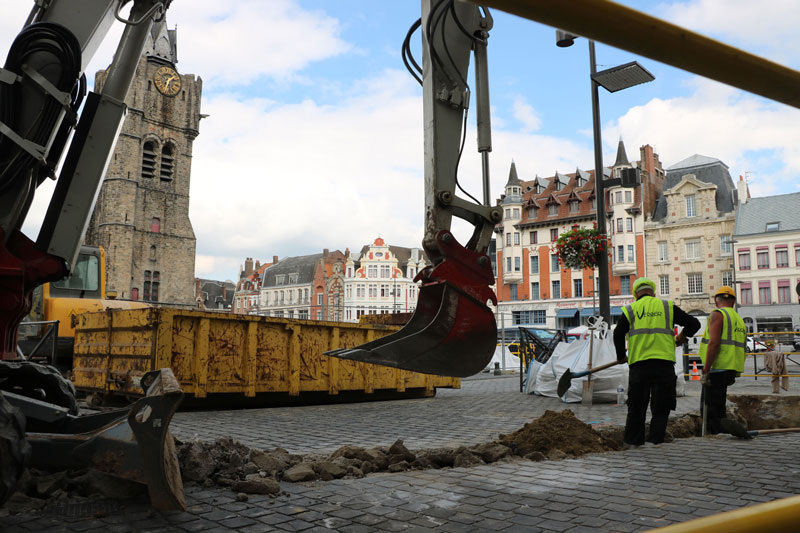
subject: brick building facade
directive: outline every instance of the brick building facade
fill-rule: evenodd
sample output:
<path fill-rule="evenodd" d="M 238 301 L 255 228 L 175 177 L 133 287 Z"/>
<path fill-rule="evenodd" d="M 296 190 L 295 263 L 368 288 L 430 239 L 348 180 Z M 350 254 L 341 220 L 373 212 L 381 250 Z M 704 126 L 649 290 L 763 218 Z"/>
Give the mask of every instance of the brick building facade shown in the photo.
<path fill-rule="evenodd" d="M 594 314 L 593 307 L 599 305 L 594 295 L 595 274 L 591 269 L 575 270 L 562 268 L 552 247 L 558 235 L 575 227 L 592 228 L 596 219 L 595 172 L 578 170 L 567 175 L 557 172 L 554 176 L 523 181 L 518 178 L 516 166 L 512 163 L 502 202 L 505 218 L 495 229 L 497 235 L 497 268 L 496 291 L 498 298 L 498 324 L 509 326 L 520 324 L 565 328 L 580 325 L 586 316 Z M 665 177 L 658 157 L 647 144 L 641 148 L 642 160 L 629 163 L 621 140 L 615 165 L 604 169 L 605 179 L 614 177 L 624 168 L 640 168 L 641 184 L 634 188 L 617 187 L 606 191 L 608 224 L 614 224 L 614 231 L 608 228 L 615 254 L 610 271 L 610 299 L 613 317 L 621 314 L 621 307 L 632 301 L 630 290 L 634 278 L 644 275 L 643 211 L 646 205 L 654 202 Z M 622 261 L 616 254 L 620 245 L 623 250 Z M 622 219 L 621 232 L 616 227 L 618 218 Z"/>
<path fill-rule="evenodd" d="M 176 30 L 167 30 L 164 21 L 153 26 L 149 43 L 141 60 L 126 100 L 128 111 L 86 234 L 86 243 L 105 247 L 107 260 L 107 289 L 117 292 L 117 298 L 190 304 L 194 303 L 195 281 L 194 273 L 196 240 L 189 216 L 189 203 L 192 145 L 199 132 L 202 80 L 193 74 L 176 74 Z M 106 79 L 107 70 L 96 73 L 95 86 L 100 92 Z"/>

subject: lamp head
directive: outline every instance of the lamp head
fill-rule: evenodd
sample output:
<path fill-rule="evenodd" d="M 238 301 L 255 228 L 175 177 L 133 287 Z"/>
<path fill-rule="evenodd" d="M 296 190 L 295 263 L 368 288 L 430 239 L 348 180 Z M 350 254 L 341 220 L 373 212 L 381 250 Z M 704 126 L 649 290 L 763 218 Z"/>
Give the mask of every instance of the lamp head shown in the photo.
<path fill-rule="evenodd" d="M 556 29 L 556 45 L 559 47 L 569 47 L 573 45 L 575 40 L 578 36 L 567 32 L 562 30 Z"/>

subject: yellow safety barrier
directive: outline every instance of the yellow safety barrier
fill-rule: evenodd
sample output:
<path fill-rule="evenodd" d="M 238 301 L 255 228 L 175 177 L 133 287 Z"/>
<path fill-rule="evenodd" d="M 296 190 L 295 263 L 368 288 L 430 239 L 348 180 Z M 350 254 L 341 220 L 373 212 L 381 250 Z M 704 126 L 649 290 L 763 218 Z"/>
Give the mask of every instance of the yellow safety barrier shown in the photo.
<path fill-rule="evenodd" d="M 667 533 L 719 532 L 732 533 L 761 533 L 797 531 L 798 523 L 800 523 L 800 496 L 791 497 L 697 519 L 657 529 L 656 531 Z"/>

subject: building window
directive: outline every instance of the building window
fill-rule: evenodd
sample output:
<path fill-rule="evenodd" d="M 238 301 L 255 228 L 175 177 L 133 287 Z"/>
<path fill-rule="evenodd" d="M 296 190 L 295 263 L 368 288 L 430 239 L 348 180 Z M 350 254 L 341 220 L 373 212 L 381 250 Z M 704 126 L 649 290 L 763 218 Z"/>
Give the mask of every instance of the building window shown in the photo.
<path fill-rule="evenodd" d="M 759 303 L 763 305 L 772 303 L 771 294 L 771 289 L 768 281 L 763 285 L 759 284 Z"/>
<path fill-rule="evenodd" d="M 620 291 L 622 295 L 629 295 L 631 291 L 630 281 L 630 277 L 626 276 L 624 276 L 620 278 Z"/>
<path fill-rule="evenodd" d="M 626 218 L 626 231 L 629 232 L 633 232 L 633 221 L 631 217 L 627 217 L 629 218 Z"/>
<path fill-rule="evenodd" d="M 512 233 L 508 232 L 506 234 L 506 246 L 510 246 L 511 244 L 511 234 Z"/>
<path fill-rule="evenodd" d="M 693 217 L 697 216 L 696 205 L 696 199 L 695 195 L 687 195 L 686 198 L 686 217 Z"/>
<path fill-rule="evenodd" d="M 538 207 L 530 207 L 528 210 L 528 218 L 530 219 L 534 219 L 538 217 Z"/>
<path fill-rule="evenodd" d="M 573 282 L 574 287 L 573 288 L 573 297 L 578 298 L 583 297 L 582 279 L 574 279 Z"/>
<path fill-rule="evenodd" d="M 521 258 L 519 257 L 514 257 L 514 270 L 515 272 L 519 272 L 521 269 Z"/>
<path fill-rule="evenodd" d="M 733 271 L 723 271 L 722 274 L 722 285 L 724 286 L 728 286 L 732 287 L 734 285 L 733 280 Z"/>
<path fill-rule="evenodd" d="M 627 203 L 631 203 L 632 201 L 632 195 L 630 190 L 626 190 L 625 192 L 624 190 L 625 202 Z"/>
<path fill-rule="evenodd" d="M 377 278 L 378 274 L 378 270 L 377 265 L 368 265 L 367 270 L 367 277 L 370 278 Z"/>
<path fill-rule="evenodd" d="M 546 322 L 546 315 L 544 310 L 532 310 L 532 318 L 531 323 L 538 325 L 544 325 Z"/>
<path fill-rule="evenodd" d="M 658 249 L 658 261 L 668 261 L 668 247 L 666 241 L 660 241 L 657 243 Z"/>
<path fill-rule="evenodd" d="M 796 266 L 800 267 L 800 246 L 796 245 L 795 250 L 795 256 Z"/>
<path fill-rule="evenodd" d="M 548 207 L 548 212 L 549 216 L 556 216 L 558 213 L 558 205 L 556 204 L 550 204 Z"/>
<path fill-rule="evenodd" d="M 380 277 L 383 278 L 390 278 L 391 276 L 391 267 L 388 265 L 381 265 L 380 268 Z"/>
<path fill-rule="evenodd" d="M 534 282 L 532 283 L 531 284 L 531 300 L 539 300 L 540 298 L 540 286 L 538 282 Z"/>
<path fill-rule="evenodd" d="M 155 176 L 155 164 L 156 160 L 155 143 L 150 141 L 144 143 L 142 157 L 142 167 L 141 174 L 142 178 L 151 179 Z"/>
<path fill-rule="evenodd" d="M 390 292 L 389 285 L 387 284 L 381 284 L 380 287 L 380 296 L 383 297 L 387 297 L 391 295 Z"/>
<path fill-rule="evenodd" d="M 368 294 L 369 298 L 377 298 L 378 289 L 376 284 L 369 284 L 368 287 Z"/>
<path fill-rule="evenodd" d="M 519 245 L 520 243 L 520 236 L 519 232 L 514 232 L 514 245 Z"/>
<path fill-rule="evenodd" d="M 752 289 L 749 287 L 740 287 L 740 305 L 752 305 Z"/>
<path fill-rule="evenodd" d="M 139 298 L 139 289 L 137 288 L 132 288 L 131 291 L 131 298 L 133 301 L 137 301 Z"/>
<path fill-rule="evenodd" d="M 160 276 L 160 272 L 145 270 L 144 275 L 143 300 L 148 301 L 158 301 L 159 297 Z"/>
<path fill-rule="evenodd" d="M 156 217 L 153 217 L 151 221 L 151 226 L 150 231 L 154 233 L 160 233 L 160 218 Z"/>
<path fill-rule="evenodd" d="M 506 260 L 506 272 L 511 272 L 512 270 L 512 262 L 511 264 L 512 259 L 511 257 L 507 257 Z"/>
<path fill-rule="evenodd" d="M 617 204 L 622 203 L 622 191 L 617 191 L 615 194 L 615 201 Z"/>
<path fill-rule="evenodd" d="M 769 269 L 769 254 L 767 249 L 763 251 L 757 251 L 757 265 L 758 269 Z"/>
<path fill-rule="evenodd" d="M 513 217 L 515 218 L 519 218 L 520 216 L 520 209 L 518 208 L 513 208 Z"/>
<path fill-rule="evenodd" d="M 530 255 L 531 274 L 538 274 L 539 272 L 539 259 L 538 255 Z"/>
<path fill-rule="evenodd" d="M 575 214 L 573 213 L 578 213 L 579 208 L 579 204 L 578 201 L 571 201 L 569 204 L 569 212 Z"/>
<path fill-rule="evenodd" d="M 172 144 L 167 144 L 162 148 L 160 174 L 160 180 L 166 182 L 172 181 L 174 170 L 174 148 Z"/>
<path fill-rule="evenodd" d="M 365 296 L 365 288 L 364 284 L 358 284 L 356 287 L 356 297 L 359 298 L 364 298 Z"/>
<path fill-rule="evenodd" d="M 722 235 L 720 238 L 720 251 L 722 256 L 728 256 L 732 254 L 732 237 L 729 235 Z"/>
<path fill-rule="evenodd" d="M 532 231 L 529 233 L 530 243 L 531 244 L 537 244 L 538 242 L 538 236 L 537 231 Z"/>
<path fill-rule="evenodd" d="M 669 284 L 669 275 L 660 275 L 659 277 L 660 291 L 661 296 L 668 296 L 670 291 Z"/>
<path fill-rule="evenodd" d="M 766 224 L 766 229 L 765 227 L 766 232 L 774 232 L 779 230 L 779 227 L 780 223 L 778 222 L 771 222 Z"/>
<path fill-rule="evenodd" d="M 741 271 L 746 271 L 751 269 L 750 256 L 749 250 L 743 252 L 739 252 L 739 266 Z"/>
<path fill-rule="evenodd" d="M 634 246 L 632 245 L 628 245 L 628 260 L 629 262 L 633 262 L 635 261 L 634 256 Z"/>
<path fill-rule="evenodd" d="M 687 275 L 688 279 L 688 294 L 699 294 L 703 292 L 702 273 L 692 273 Z"/>
<path fill-rule="evenodd" d="M 617 218 L 617 222 L 616 229 L 617 233 L 622 233 L 623 231 L 623 219 L 621 218 Z"/>
<path fill-rule="evenodd" d="M 550 238 L 551 242 L 555 242 L 557 240 L 558 236 L 558 229 L 556 228 L 552 229 L 550 229 Z"/>
<path fill-rule="evenodd" d="M 554 272 L 558 272 L 559 268 L 559 262 L 557 254 L 551 254 L 551 271 Z"/>
<path fill-rule="evenodd" d="M 517 293 L 518 293 L 517 287 L 519 287 L 515 284 L 509 286 L 510 290 L 510 300 L 514 301 L 518 299 Z"/>
<path fill-rule="evenodd" d="M 789 266 L 788 253 L 788 249 L 776 249 L 775 253 L 776 255 L 776 267 L 780 268 Z"/>
<path fill-rule="evenodd" d="M 686 250 L 686 260 L 693 260 L 700 259 L 701 255 L 701 240 L 693 240 L 685 242 Z"/>
<path fill-rule="evenodd" d="M 592 198 L 592 209 L 595 209 L 596 211 L 597 205 L 596 198 Z"/>
<path fill-rule="evenodd" d="M 561 298 L 560 283 L 560 281 L 552 281 L 551 286 L 552 284 L 552 295 L 551 295 L 553 299 L 557 299 Z"/>
<path fill-rule="evenodd" d="M 786 304 L 791 303 L 791 295 L 790 291 L 789 280 L 778 280 L 778 303 L 782 304 Z"/>
<path fill-rule="evenodd" d="M 150 258 L 151 260 L 155 260 L 156 258 L 156 246 L 154 245 L 153 244 L 150 248 Z"/>
<path fill-rule="evenodd" d="M 618 249 L 618 254 L 617 261 L 619 262 L 623 262 L 625 261 L 624 250 L 624 246 L 619 244 Z"/>

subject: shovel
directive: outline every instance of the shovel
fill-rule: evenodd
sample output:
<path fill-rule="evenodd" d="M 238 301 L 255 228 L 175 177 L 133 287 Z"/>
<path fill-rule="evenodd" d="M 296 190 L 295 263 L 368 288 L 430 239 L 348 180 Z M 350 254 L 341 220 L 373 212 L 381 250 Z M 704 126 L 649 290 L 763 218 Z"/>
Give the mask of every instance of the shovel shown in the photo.
<path fill-rule="evenodd" d="M 750 439 L 757 436 L 770 434 L 800 432 L 800 428 L 785 428 L 777 429 L 755 430 L 748 430 L 740 424 L 732 420 L 726 418 L 721 420 L 720 422 L 723 429 L 730 434 L 736 437 L 744 439 Z"/>
<path fill-rule="evenodd" d="M 573 373 L 568 369 L 559 380 L 557 388 L 557 395 L 560 397 L 564 395 L 570 387 L 572 378 L 575 378 L 584 376 L 612 367 L 621 363 L 614 361 L 609 363 L 601 365 L 597 367 L 586 370 Z"/>

